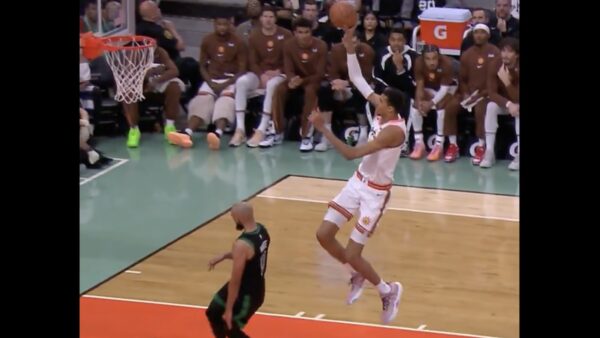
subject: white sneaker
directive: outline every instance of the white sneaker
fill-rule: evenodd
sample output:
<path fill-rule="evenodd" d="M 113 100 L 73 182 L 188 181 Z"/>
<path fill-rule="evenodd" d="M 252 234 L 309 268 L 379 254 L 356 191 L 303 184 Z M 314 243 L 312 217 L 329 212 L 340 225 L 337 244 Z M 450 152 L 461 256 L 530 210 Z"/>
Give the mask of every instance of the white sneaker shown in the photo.
<path fill-rule="evenodd" d="M 516 171 L 520 170 L 519 169 L 519 154 L 517 154 L 515 158 L 513 160 L 508 166 L 509 170 Z"/>
<path fill-rule="evenodd" d="M 274 145 L 279 145 L 283 143 L 284 138 L 284 134 L 282 133 L 280 134 L 275 134 L 275 136 L 273 142 Z"/>
<path fill-rule="evenodd" d="M 258 147 L 260 143 L 261 142 L 265 140 L 265 133 L 260 130 L 256 129 L 254 133 L 250 139 L 248 139 L 246 143 L 247 147 L 254 148 Z"/>
<path fill-rule="evenodd" d="M 317 151 L 322 152 L 326 151 L 331 148 L 331 146 L 328 140 L 324 138 L 322 138 L 322 139 L 318 144 L 314 146 L 314 150 Z"/>
<path fill-rule="evenodd" d="M 350 283 L 351 285 L 351 289 L 347 297 L 347 304 L 350 305 L 354 303 L 361 295 L 363 291 L 365 278 L 359 273 L 357 272 L 352 272 L 351 275 Z"/>
<path fill-rule="evenodd" d="M 479 165 L 482 168 L 488 168 L 492 167 L 495 161 L 495 153 L 491 150 L 486 150 L 484 156 Z"/>
<path fill-rule="evenodd" d="M 312 137 L 305 137 L 307 138 L 303 138 L 300 145 L 300 148 L 299 148 L 301 152 L 309 152 L 313 150 L 313 148 Z"/>
<path fill-rule="evenodd" d="M 382 312 L 381 319 L 384 324 L 388 324 L 395 318 L 397 314 L 400 301 L 403 291 L 403 287 L 400 282 L 389 283 L 391 290 L 389 293 L 382 297 Z"/>
<path fill-rule="evenodd" d="M 229 146 L 232 147 L 237 147 L 239 146 L 246 141 L 246 138 L 245 131 L 244 131 L 240 129 L 236 129 L 235 133 L 234 134 L 229 143 Z"/>
<path fill-rule="evenodd" d="M 267 134 L 267 135 L 264 140 L 259 143 L 259 147 L 264 148 L 268 148 L 277 145 L 281 144 L 283 141 L 283 133 L 281 134 Z"/>

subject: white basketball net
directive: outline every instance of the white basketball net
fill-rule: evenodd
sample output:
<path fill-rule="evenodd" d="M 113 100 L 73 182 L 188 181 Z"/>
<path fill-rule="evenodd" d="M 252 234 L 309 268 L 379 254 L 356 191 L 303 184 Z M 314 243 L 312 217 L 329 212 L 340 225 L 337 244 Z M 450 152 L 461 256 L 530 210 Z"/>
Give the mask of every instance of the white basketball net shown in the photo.
<path fill-rule="evenodd" d="M 104 54 L 107 61 L 113 73 L 117 88 L 114 99 L 119 102 L 134 103 L 144 99 L 143 90 L 144 79 L 147 71 L 151 66 L 153 62 L 155 49 L 154 40 L 147 38 L 143 38 L 139 41 L 134 40 L 133 37 L 123 37 L 117 41 L 113 40 L 105 42 L 107 46 L 111 46 L 120 47 L 126 44 L 128 46 L 113 51 L 107 50 Z"/>

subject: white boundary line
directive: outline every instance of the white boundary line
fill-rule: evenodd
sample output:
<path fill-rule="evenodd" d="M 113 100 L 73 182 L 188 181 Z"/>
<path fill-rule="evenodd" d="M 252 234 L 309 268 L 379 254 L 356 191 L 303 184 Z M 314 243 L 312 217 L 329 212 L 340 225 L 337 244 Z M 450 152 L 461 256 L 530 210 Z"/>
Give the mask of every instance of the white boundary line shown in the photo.
<path fill-rule="evenodd" d="M 135 274 L 139 274 L 143 273 L 141 271 L 131 270 L 126 270 L 125 273 Z"/>
<path fill-rule="evenodd" d="M 519 219 L 500 217 L 480 215 L 446 212 L 439 211 L 425 210 L 405 208 L 401 208 L 387 207 L 386 210 L 405 211 L 421 213 L 435 214 L 452 216 L 456 216 L 474 218 L 479 218 L 497 220 L 516 222 L 519 222 Z M 327 205 L 328 201 L 311 199 L 288 197 L 279 196 L 275 196 L 260 194 L 255 197 L 272 199 L 276 199 L 296 201 L 315 203 L 323 203 Z"/>
<path fill-rule="evenodd" d="M 441 331 L 418 329 L 404 327 L 384 325 L 368 323 L 326 319 L 319 318 L 303 317 L 298 316 L 261 312 L 255 312 L 258 314 L 267 316 L 288 318 L 295 319 L 328 322 L 345 324 L 362 326 L 366 326 L 399 330 L 434 333 L 440 334 L 455 335 L 464 337 L 483 338 L 496 338 L 496 337 L 476 335 Z M 89 295 L 82 295 L 83 298 L 101 299 L 118 301 L 150 304 L 189 308 L 206 309 L 206 306 L 161 302 L 142 300 L 130 299 L 113 297 Z"/>
<path fill-rule="evenodd" d="M 94 179 L 99 177 L 120 166 L 128 162 L 129 161 L 128 159 L 114 158 L 112 159 L 120 162 L 116 164 L 111 166 L 106 169 L 99 172 L 87 178 L 84 178 L 80 177 L 80 186 L 81 186 L 93 180 Z"/>

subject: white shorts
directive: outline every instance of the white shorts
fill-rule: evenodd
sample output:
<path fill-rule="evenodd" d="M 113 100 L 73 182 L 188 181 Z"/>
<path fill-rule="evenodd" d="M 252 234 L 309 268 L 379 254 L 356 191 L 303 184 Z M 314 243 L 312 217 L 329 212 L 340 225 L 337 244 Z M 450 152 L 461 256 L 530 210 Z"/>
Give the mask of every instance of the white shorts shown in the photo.
<path fill-rule="evenodd" d="M 350 220 L 359 211 L 358 218 L 350 238 L 356 242 L 364 245 L 366 241 L 374 232 L 388 202 L 391 194 L 391 184 L 387 186 L 379 186 L 370 182 L 365 179 L 359 179 L 355 173 L 340 192 L 329 204 L 329 208 L 323 220 L 331 222 L 340 227 Z"/>
<path fill-rule="evenodd" d="M 185 84 L 178 78 L 173 78 L 171 79 L 163 82 L 157 83 L 151 89 L 152 92 L 159 93 L 164 93 L 167 87 L 170 83 L 176 83 L 179 87 L 182 92 L 186 91 L 185 90 Z"/>
<path fill-rule="evenodd" d="M 209 86 L 207 82 L 203 82 L 203 83 L 199 89 L 198 92 L 199 95 L 204 94 L 209 94 L 216 98 L 219 96 L 224 95 L 230 95 L 232 98 L 235 92 L 235 82 L 232 84 L 228 86 L 219 93 L 215 93 L 211 87 Z M 227 81 L 227 79 L 220 79 L 218 80 L 212 80 L 217 83 L 222 83 Z"/>

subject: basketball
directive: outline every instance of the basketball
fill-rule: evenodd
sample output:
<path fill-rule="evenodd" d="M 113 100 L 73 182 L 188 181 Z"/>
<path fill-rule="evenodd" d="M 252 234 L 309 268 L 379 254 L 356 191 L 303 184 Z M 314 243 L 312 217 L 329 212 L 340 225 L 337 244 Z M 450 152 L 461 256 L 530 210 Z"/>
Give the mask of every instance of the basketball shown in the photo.
<path fill-rule="evenodd" d="M 101 40 L 95 37 L 92 32 L 88 32 L 80 35 L 80 46 L 83 55 L 87 60 L 91 61 L 102 55 L 104 51 L 102 49 L 103 44 Z"/>
<path fill-rule="evenodd" d="M 356 10 L 353 5 L 344 1 L 337 1 L 331 6 L 329 13 L 329 17 L 333 25 L 338 28 L 350 28 L 356 25 L 358 19 Z"/>

